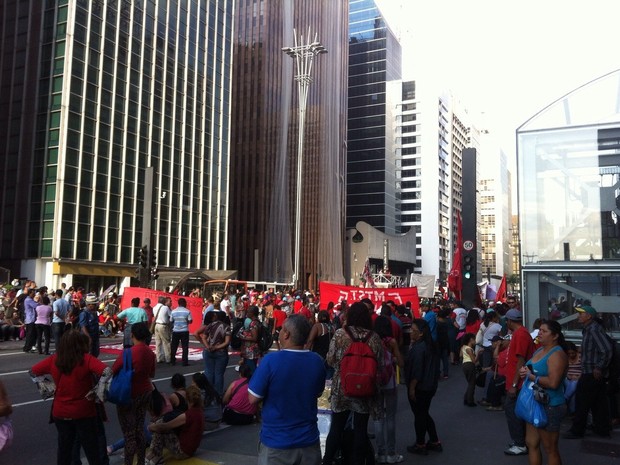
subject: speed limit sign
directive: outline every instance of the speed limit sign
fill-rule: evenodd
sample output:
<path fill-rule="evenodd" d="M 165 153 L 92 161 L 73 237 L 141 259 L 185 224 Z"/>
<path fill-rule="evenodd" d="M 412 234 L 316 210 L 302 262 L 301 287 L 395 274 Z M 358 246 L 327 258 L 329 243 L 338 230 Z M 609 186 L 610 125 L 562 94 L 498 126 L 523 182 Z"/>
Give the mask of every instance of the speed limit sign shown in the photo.
<path fill-rule="evenodd" d="M 474 246 L 474 244 L 472 241 L 468 240 L 463 242 L 463 247 L 466 251 L 470 251 L 473 250 Z"/>

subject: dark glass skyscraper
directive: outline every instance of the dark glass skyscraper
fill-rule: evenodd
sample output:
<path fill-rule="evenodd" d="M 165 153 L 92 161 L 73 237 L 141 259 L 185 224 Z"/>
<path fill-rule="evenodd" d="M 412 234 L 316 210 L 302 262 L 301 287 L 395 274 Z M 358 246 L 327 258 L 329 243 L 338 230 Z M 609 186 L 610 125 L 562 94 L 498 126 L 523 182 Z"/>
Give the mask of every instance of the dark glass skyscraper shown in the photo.
<path fill-rule="evenodd" d="M 75 282 L 77 275 L 84 286 L 94 287 L 134 275 L 137 248 L 146 243 L 157 251 L 158 267 L 173 270 L 217 270 L 226 268 L 230 83 L 233 0 L 50 0 L 32 1 L 4 0 L 0 5 L 0 90 L 0 262 L 18 273 L 55 287 L 62 281 Z M 146 167 L 154 168 L 153 197 L 145 189 Z M 151 234 L 143 238 L 143 224 L 150 224 Z"/>
<path fill-rule="evenodd" d="M 394 106 L 390 106 L 386 99 L 386 82 L 401 78 L 401 47 L 397 39 L 386 23 L 374 0 L 349 0 L 349 50 L 348 123 L 346 228 L 354 228 L 358 221 L 364 221 L 386 233 L 392 234 L 396 233 L 395 212 L 395 153 L 393 145 L 393 116 Z"/>
<path fill-rule="evenodd" d="M 301 282 L 304 287 L 314 287 L 318 280 L 343 281 L 342 263 L 344 170 L 346 121 L 347 1 L 281 0 L 237 0 L 234 47 L 232 130 L 230 216 L 228 264 L 244 279 L 290 282 L 292 277 L 292 240 L 294 236 L 298 121 L 298 104 L 293 60 L 282 52 L 282 48 L 293 46 L 293 28 L 306 39 L 309 29 L 313 41 L 315 33 L 328 52 L 315 58 L 307 105 L 303 170 L 301 257 Z"/>

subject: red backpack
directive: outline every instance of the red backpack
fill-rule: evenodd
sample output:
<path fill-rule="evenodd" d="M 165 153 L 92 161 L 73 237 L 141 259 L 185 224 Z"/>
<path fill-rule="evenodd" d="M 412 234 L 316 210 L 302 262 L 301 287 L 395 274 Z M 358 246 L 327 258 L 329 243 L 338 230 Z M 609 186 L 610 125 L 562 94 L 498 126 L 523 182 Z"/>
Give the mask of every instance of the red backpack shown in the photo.
<path fill-rule="evenodd" d="M 377 361 L 374 353 L 367 342 L 373 332 L 369 331 L 365 337 L 361 339 L 356 339 L 352 334 L 346 325 L 344 328 L 351 341 L 351 343 L 344 354 L 340 366 L 340 377 L 342 389 L 345 396 L 350 397 L 368 397 L 373 395 L 376 389 L 377 375 Z"/>

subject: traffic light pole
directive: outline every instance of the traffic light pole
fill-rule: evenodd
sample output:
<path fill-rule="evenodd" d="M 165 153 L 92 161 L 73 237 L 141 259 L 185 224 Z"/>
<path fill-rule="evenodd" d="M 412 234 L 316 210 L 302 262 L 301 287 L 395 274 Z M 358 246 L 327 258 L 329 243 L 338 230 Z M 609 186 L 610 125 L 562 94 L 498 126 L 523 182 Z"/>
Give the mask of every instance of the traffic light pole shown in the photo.
<path fill-rule="evenodd" d="M 477 151 L 473 148 L 465 148 L 462 153 L 462 230 L 463 234 L 462 253 L 462 301 L 467 308 L 471 308 L 478 305 L 478 274 L 477 265 L 478 261 L 477 220 Z"/>
<path fill-rule="evenodd" d="M 153 188 L 154 168 L 150 166 L 145 169 L 144 192 L 143 218 L 142 225 L 142 238 L 141 243 L 146 249 L 146 261 L 145 266 L 140 266 L 140 287 L 149 287 L 151 280 L 151 263 L 154 258 L 154 247 L 152 235 L 152 220 L 153 198 Z"/>

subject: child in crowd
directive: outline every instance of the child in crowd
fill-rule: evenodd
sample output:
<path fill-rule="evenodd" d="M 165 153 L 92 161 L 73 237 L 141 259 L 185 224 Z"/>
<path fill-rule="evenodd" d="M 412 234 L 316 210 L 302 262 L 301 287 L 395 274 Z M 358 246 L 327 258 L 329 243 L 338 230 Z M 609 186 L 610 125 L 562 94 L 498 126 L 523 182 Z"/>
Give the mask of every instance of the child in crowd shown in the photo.
<path fill-rule="evenodd" d="M 464 405 L 471 407 L 475 407 L 477 405 L 474 399 L 474 395 L 476 383 L 476 365 L 478 361 L 478 356 L 474 353 L 475 343 L 475 334 L 470 333 L 466 333 L 462 338 L 461 356 L 463 361 L 462 367 L 467 383 L 467 388 L 464 395 Z"/>

